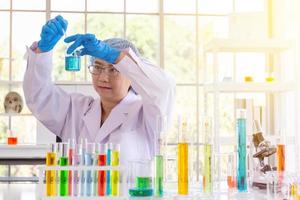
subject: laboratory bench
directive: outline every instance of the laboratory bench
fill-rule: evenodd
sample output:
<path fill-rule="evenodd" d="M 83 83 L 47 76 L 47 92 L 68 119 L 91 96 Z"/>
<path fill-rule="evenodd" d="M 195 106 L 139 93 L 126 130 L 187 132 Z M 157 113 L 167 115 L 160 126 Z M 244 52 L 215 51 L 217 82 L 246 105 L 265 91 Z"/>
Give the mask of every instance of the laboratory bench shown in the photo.
<path fill-rule="evenodd" d="M 136 200 L 190 200 L 197 200 L 202 199 L 209 200 L 207 199 L 222 200 L 241 200 L 245 199 L 250 200 L 262 200 L 275 199 L 273 198 L 268 198 L 265 191 L 253 190 L 247 193 L 225 192 L 215 193 L 213 198 L 206 197 L 196 192 L 189 196 L 177 196 L 175 190 L 168 192 L 165 197 L 161 198 L 144 197 L 142 198 L 98 198 L 84 197 L 72 198 L 72 200 L 86 200 L 91 199 L 91 200 L 95 199 L 104 200 L 109 199 L 113 200 L 122 199 L 127 200 L 131 199 Z M 2 183 L 4 184 L 0 184 L 0 200 L 43 200 L 36 196 L 37 184 L 31 183 L 20 183 L 6 184 Z M 66 199 L 66 197 L 62 197 L 58 198 L 47 198 L 47 200 L 52 199 L 58 200 L 59 199 Z"/>
<path fill-rule="evenodd" d="M 268 199 L 266 191 L 257 190 L 253 190 L 250 188 L 250 192 L 244 193 L 238 193 L 234 191 L 229 191 L 225 189 L 221 188 L 219 192 L 214 192 L 213 198 L 205 196 L 201 193 L 200 183 L 191 184 L 189 191 L 190 196 L 177 196 L 177 183 L 176 182 L 172 183 L 169 183 L 164 186 L 166 191 L 164 198 L 136 198 L 95 198 L 85 197 L 71 198 L 75 200 L 94 199 L 111 199 L 115 200 L 120 199 L 130 199 L 139 200 L 137 199 L 145 200 L 149 199 L 174 200 L 188 200 L 205 199 L 228 200 L 240 200 L 245 199 L 262 200 L 266 200 Z M 0 145 L 0 165 L 26 165 L 24 164 L 32 165 L 36 165 L 45 164 L 45 156 L 47 151 L 49 151 L 49 145 Z M 0 183 L 0 200 L 46 200 L 45 198 L 41 198 L 37 196 L 38 184 L 31 182 L 32 183 L 17 182 L 11 181 L 11 183 L 4 182 Z M 66 199 L 65 197 L 55 198 L 47 198 L 47 200 L 51 199 L 55 200 L 62 199 Z M 274 198 L 268 198 L 271 199 L 276 199 Z"/>

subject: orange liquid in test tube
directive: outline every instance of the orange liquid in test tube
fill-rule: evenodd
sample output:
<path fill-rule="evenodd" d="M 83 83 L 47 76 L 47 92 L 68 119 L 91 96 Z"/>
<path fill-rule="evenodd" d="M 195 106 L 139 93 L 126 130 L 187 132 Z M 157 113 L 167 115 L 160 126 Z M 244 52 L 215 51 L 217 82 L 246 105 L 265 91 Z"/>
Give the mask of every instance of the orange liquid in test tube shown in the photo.
<path fill-rule="evenodd" d="M 281 144 L 278 144 L 277 147 L 277 171 L 280 172 L 284 171 L 285 169 L 285 145 Z"/>
<path fill-rule="evenodd" d="M 228 188 L 232 189 L 233 187 L 234 189 L 234 180 L 233 176 L 228 176 L 227 179 Z"/>

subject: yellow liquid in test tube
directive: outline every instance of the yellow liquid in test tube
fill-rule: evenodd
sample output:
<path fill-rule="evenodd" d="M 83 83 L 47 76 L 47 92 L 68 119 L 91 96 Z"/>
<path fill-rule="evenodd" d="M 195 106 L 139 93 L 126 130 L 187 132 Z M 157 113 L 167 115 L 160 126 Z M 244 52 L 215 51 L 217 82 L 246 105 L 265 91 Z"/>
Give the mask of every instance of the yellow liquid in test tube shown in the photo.
<path fill-rule="evenodd" d="M 56 196 L 56 171 L 54 170 L 47 170 L 46 173 L 46 195 L 49 196 Z M 52 152 L 48 152 L 46 156 L 46 166 L 55 166 L 56 164 L 56 153 Z"/>
<path fill-rule="evenodd" d="M 212 169 L 212 159 L 211 161 L 212 155 L 212 145 L 210 144 L 205 144 L 204 147 L 205 158 L 204 165 L 204 169 L 203 186 L 204 192 L 208 194 L 212 193 L 212 173 L 211 175 Z"/>
<path fill-rule="evenodd" d="M 297 199 L 298 193 L 298 184 L 297 183 L 293 183 L 289 186 L 290 188 L 289 194 L 292 198 L 293 199 Z"/>
<path fill-rule="evenodd" d="M 112 172 L 111 170 L 111 195 L 114 196 L 118 196 L 119 194 L 119 185 L 120 175 L 119 171 L 117 171 L 113 170 Z M 111 165 L 114 166 L 119 166 L 119 151 L 115 150 L 112 150 L 111 153 Z"/>
<path fill-rule="evenodd" d="M 293 195 L 291 196 L 296 197 L 298 193 L 298 187 L 297 183 L 294 183 L 293 186 Z"/>
<path fill-rule="evenodd" d="M 178 146 L 178 194 L 183 195 L 187 195 L 188 193 L 188 143 L 179 143 Z"/>

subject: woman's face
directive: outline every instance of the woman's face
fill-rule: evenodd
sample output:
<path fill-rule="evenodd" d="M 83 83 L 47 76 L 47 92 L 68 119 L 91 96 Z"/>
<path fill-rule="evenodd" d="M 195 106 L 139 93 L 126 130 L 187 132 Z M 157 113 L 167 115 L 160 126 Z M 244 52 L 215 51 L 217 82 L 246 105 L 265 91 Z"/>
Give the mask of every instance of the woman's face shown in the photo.
<path fill-rule="evenodd" d="M 90 67 L 89 69 L 92 75 L 92 80 L 94 88 L 101 98 L 103 100 L 109 101 L 117 103 L 121 100 L 127 95 L 129 87 L 130 87 L 130 80 L 120 73 L 110 64 L 105 61 L 98 59 L 97 58 L 94 62 L 93 67 Z"/>

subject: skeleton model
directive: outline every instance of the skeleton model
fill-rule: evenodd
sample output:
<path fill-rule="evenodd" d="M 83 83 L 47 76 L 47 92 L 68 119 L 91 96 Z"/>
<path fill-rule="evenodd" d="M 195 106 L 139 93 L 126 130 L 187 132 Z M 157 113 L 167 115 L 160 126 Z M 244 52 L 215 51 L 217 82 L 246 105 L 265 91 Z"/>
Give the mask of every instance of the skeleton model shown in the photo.
<path fill-rule="evenodd" d="M 259 163 L 254 172 L 253 186 L 255 187 L 259 187 L 261 189 L 266 189 L 266 182 L 265 178 L 264 178 L 267 171 L 271 171 L 276 170 L 276 167 L 272 167 L 268 164 L 265 164 L 264 159 L 276 153 L 276 148 L 275 146 L 271 146 L 270 142 L 265 140 L 262 134 L 260 123 L 256 120 L 254 120 L 254 131 L 253 138 L 252 140 L 256 150 L 256 152 L 253 156 L 253 158 L 258 158 L 259 162 Z"/>
<path fill-rule="evenodd" d="M 20 113 L 22 111 L 23 105 L 23 101 L 20 95 L 16 92 L 11 91 L 6 95 L 4 103 L 5 112 L 8 113 Z"/>

